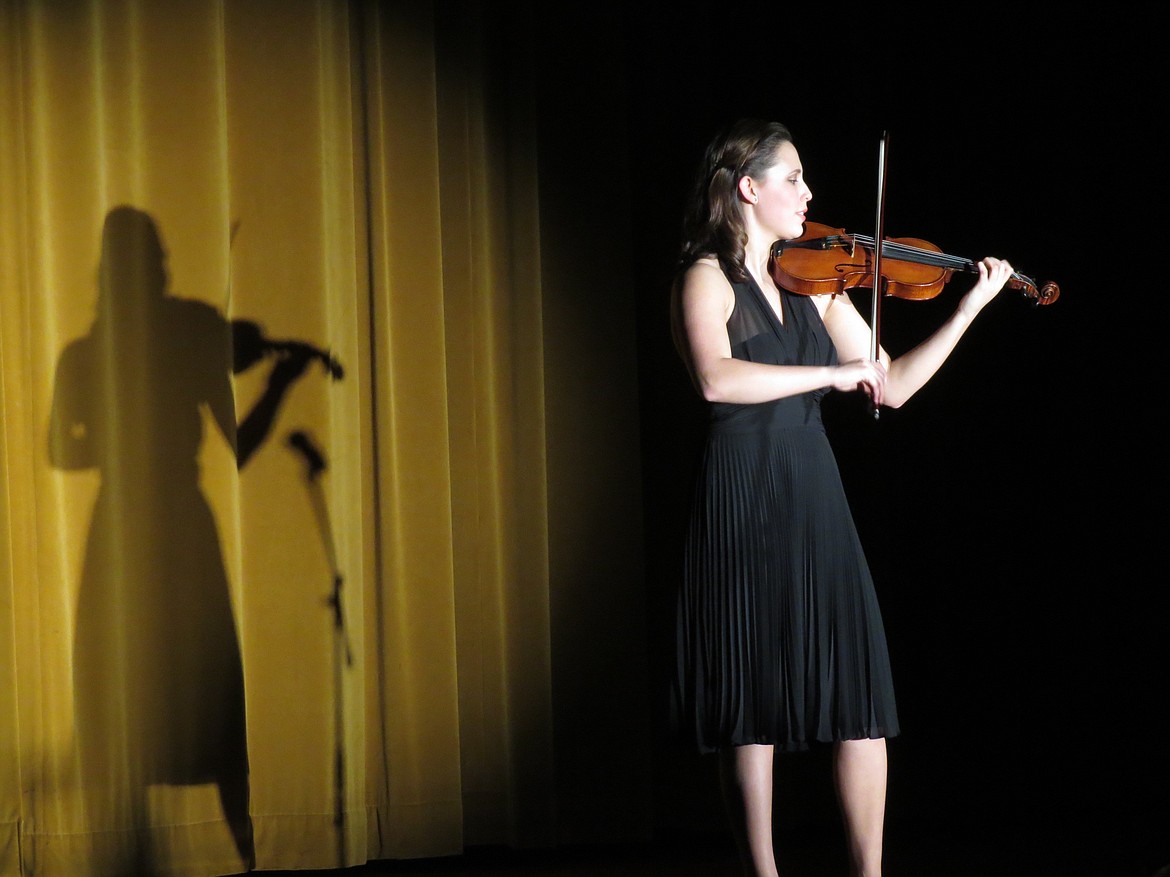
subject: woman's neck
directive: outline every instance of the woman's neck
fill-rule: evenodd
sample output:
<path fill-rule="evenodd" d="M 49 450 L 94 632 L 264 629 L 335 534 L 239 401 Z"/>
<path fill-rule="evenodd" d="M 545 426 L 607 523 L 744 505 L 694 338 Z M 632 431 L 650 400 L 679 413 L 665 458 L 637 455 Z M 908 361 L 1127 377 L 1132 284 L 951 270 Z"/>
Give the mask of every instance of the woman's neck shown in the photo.
<path fill-rule="evenodd" d="M 745 266 L 762 285 L 770 276 L 769 266 L 771 250 L 771 242 L 762 245 L 758 240 L 750 240 L 745 250 Z"/>

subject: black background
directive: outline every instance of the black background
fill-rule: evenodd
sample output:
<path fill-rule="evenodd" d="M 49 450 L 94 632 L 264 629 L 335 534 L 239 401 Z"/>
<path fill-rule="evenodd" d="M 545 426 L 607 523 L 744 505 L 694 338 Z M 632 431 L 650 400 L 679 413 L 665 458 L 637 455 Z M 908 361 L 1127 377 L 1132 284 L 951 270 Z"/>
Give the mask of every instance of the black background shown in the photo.
<path fill-rule="evenodd" d="M 595 164 L 601 141 L 628 173 L 628 204 L 610 204 L 603 220 L 627 233 L 637 305 L 639 406 L 648 566 L 650 656 L 656 681 L 668 671 L 672 583 L 702 412 L 669 342 L 666 304 L 684 199 L 704 145 L 717 129 L 740 115 L 777 119 L 792 130 L 813 195 L 808 220 L 870 235 L 874 228 L 879 139 L 889 132 L 886 234 L 926 239 L 954 256 L 1008 258 L 1019 272 L 1063 290 L 1057 303 L 1039 308 L 1009 289 L 990 304 L 934 379 L 905 408 L 871 419 L 857 398 L 834 393 L 825 414 L 884 608 L 904 733 L 891 744 L 890 822 L 1028 842 L 1076 858 L 1087 848 L 1125 875 L 1169 856 L 1170 812 L 1167 808 L 1167 617 L 1165 612 L 1162 330 L 1164 160 L 1159 133 L 1165 83 L 1157 34 L 1141 12 L 1120 7 L 1044 15 L 984 7 L 859 13 L 826 6 L 706 3 L 547 11 L 536 14 L 546 127 L 566 126 L 559 163 Z M 883 307 L 882 344 L 896 356 L 945 320 L 971 281 L 959 275 L 931 302 L 888 300 Z M 667 750 L 660 761 L 658 818 L 665 830 L 692 827 L 716 813 L 685 800 L 687 762 Z M 626 130 L 599 134 L 584 107 L 597 105 L 593 69 L 620 64 Z M 780 815 L 798 823 L 830 815 L 829 784 L 781 784 Z M 626 266 L 597 258 L 598 284 Z M 785 769 L 790 776 L 822 770 L 812 761 Z M 865 290 L 855 300 L 868 313 Z"/>

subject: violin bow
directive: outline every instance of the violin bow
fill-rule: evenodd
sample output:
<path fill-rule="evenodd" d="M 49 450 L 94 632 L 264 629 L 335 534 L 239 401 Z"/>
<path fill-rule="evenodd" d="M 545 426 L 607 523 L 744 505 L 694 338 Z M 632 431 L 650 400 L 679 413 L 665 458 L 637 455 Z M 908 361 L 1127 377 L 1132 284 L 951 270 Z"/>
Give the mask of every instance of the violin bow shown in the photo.
<path fill-rule="evenodd" d="M 881 264 L 884 236 L 885 196 L 887 157 L 889 134 L 888 130 L 883 133 L 879 146 L 878 175 L 876 218 L 875 223 L 876 227 L 873 266 L 873 291 L 871 305 L 871 332 L 870 355 L 872 361 L 877 362 L 879 358 L 879 337 L 881 301 L 882 296 L 881 281 Z M 871 414 L 876 421 L 880 416 L 880 408 L 871 398 Z"/>

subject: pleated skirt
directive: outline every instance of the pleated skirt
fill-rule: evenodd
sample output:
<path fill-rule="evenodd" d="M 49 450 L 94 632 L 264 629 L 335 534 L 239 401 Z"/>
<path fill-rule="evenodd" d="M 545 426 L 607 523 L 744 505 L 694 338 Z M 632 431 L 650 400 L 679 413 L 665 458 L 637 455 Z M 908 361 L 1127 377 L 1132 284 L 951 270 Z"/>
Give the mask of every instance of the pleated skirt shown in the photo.
<path fill-rule="evenodd" d="M 803 750 L 815 743 L 895 736 L 899 731 L 887 643 L 876 593 L 829 441 L 820 424 L 767 431 L 713 435 L 708 441 L 697 479 L 685 549 L 677 619 L 676 715 L 680 731 L 704 753 L 742 744 L 771 744 L 782 750 Z"/>

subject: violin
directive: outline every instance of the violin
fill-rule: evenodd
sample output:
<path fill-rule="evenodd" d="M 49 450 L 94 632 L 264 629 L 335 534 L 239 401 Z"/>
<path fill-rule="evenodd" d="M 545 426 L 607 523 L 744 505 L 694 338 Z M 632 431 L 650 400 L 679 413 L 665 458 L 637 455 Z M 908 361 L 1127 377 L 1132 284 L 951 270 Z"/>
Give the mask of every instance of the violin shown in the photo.
<path fill-rule="evenodd" d="M 803 295 L 835 294 L 860 286 L 874 286 L 875 239 L 810 221 L 799 239 L 777 241 L 772 245 L 770 269 L 773 280 L 784 289 Z M 956 271 L 978 273 L 976 261 L 945 254 L 936 246 L 919 238 L 882 238 L 880 273 L 883 295 L 910 300 L 931 299 L 938 295 Z M 1036 305 L 1049 305 L 1056 301 L 1060 293 L 1058 285 L 1050 281 L 1042 285 L 1027 276 L 1014 271 L 1005 286 L 1018 290 Z"/>

